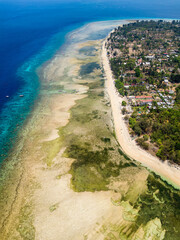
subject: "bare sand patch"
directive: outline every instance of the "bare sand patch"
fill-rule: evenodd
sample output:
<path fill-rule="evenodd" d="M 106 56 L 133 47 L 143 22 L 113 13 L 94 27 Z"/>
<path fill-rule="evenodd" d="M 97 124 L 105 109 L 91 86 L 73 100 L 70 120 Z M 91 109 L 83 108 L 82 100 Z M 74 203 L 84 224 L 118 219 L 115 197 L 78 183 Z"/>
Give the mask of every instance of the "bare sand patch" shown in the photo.
<path fill-rule="evenodd" d="M 58 95 L 53 98 L 53 101 L 50 102 L 49 107 L 49 116 L 46 123 L 43 127 L 47 132 L 48 130 L 48 137 L 44 140 L 47 141 L 51 141 L 59 137 L 59 128 L 64 126 L 67 124 L 70 117 L 70 114 L 69 109 L 75 104 L 76 100 L 83 98 L 86 95 L 80 95 L 80 93 L 78 94 L 68 94 Z M 82 86 L 81 90 L 79 87 L 79 92 L 83 93 L 85 92 L 85 88 Z M 76 86 L 77 89 L 77 85 L 73 85 Z"/>
<path fill-rule="evenodd" d="M 38 191 L 36 197 L 36 206 L 35 210 L 36 214 L 35 222 L 36 230 L 36 238 L 41 240 L 69 240 L 73 239 L 76 240 L 84 239 L 84 235 L 91 233 L 92 234 L 91 230 L 96 227 L 96 224 L 100 222 L 100 225 L 102 225 L 104 219 L 111 219 L 116 217 L 120 218 L 121 212 L 121 208 L 113 205 L 111 201 L 111 197 L 113 197 L 113 192 L 93 192 L 95 193 L 87 192 L 77 193 L 73 191 L 70 187 L 70 181 L 71 175 L 67 174 L 63 175 L 59 180 L 54 177 L 59 174 L 59 170 L 47 170 L 40 173 L 41 179 L 41 190 Z M 49 209 L 57 204 L 57 208 L 51 212 Z M 68 159 L 64 160 L 68 162 Z M 93 238 L 87 238 L 90 239 L 95 239 Z"/>

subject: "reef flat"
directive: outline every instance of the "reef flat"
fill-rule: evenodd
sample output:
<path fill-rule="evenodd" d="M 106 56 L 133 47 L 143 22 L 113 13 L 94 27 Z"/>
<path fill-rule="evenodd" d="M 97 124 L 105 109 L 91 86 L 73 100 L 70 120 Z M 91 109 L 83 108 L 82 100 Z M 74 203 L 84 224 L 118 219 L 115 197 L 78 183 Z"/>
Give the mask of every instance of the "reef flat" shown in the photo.
<path fill-rule="evenodd" d="M 49 62 L 42 69 L 42 79 L 41 93 L 37 104 L 22 133 L 22 140 L 18 143 L 14 153 L 4 166 L 6 174 L 2 175 L 0 210 L 2 212 L 0 236 L 1 239 L 31 239 L 55 240 L 59 237 L 63 240 L 78 239 L 144 239 L 178 239 L 180 216 L 179 212 L 180 196 L 179 192 L 143 167 L 138 163 L 128 158 L 122 151 L 116 139 L 109 98 L 104 86 L 105 81 L 101 59 L 103 38 L 111 30 L 122 22 L 99 22 L 86 25 L 70 34 L 66 46 Z"/>

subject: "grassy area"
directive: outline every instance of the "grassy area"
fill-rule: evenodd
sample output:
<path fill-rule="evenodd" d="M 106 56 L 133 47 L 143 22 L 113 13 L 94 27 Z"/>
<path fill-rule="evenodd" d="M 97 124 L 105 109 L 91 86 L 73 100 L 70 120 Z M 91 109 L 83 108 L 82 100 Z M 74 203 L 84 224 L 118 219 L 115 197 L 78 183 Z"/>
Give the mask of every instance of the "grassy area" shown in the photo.
<path fill-rule="evenodd" d="M 62 140 L 59 136 L 59 138 L 56 138 L 55 140 L 43 142 L 42 148 L 43 152 L 44 150 L 45 156 L 44 160 L 48 167 L 51 167 L 53 163 L 54 158 L 56 157 L 60 150 L 62 144 Z"/>

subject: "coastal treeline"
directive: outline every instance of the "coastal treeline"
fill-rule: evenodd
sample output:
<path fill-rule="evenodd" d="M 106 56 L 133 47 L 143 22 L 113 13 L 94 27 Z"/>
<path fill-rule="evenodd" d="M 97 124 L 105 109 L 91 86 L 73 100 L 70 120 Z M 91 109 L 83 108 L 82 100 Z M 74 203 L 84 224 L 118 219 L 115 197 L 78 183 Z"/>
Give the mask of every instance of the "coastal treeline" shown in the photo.
<path fill-rule="evenodd" d="M 179 152 L 180 144 L 179 140 L 180 138 L 180 132 L 179 130 L 180 126 L 179 124 L 180 114 L 179 110 L 175 109 L 170 109 L 166 110 L 161 110 L 157 111 L 153 110 L 146 114 L 142 114 L 138 116 L 136 113 L 131 116 L 129 120 L 129 124 L 137 136 L 141 136 L 137 138 L 137 143 L 145 149 L 149 149 L 149 145 L 148 141 L 150 136 L 150 141 L 155 144 L 158 148 L 158 150 L 156 154 L 159 158 L 163 160 L 170 159 L 176 163 L 180 164 L 180 150 Z"/>
<path fill-rule="evenodd" d="M 122 113 L 125 115 L 125 119 L 129 126 L 131 135 L 135 137 L 138 145 L 156 155 L 163 160 L 168 160 L 180 164 L 180 86 L 180 21 L 165 21 L 161 20 L 157 21 L 149 20 L 151 21 L 138 21 L 124 25 L 115 29 L 110 35 L 106 43 L 107 52 L 112 70 L 115 80 L 115 85 L 120 95 L 124 97 L 129 107 L 126 108 L 125 103 L 122 107 Z"/>

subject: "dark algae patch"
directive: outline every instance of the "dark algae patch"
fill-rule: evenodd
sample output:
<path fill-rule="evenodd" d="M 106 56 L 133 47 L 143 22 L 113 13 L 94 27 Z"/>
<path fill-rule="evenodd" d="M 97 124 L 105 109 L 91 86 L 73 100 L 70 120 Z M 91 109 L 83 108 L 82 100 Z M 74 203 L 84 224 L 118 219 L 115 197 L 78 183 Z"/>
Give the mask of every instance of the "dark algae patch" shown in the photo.
<path fill-rule="evenodd" d="M 80 55 L 81 54 L 84 54 L 86 56 L 96 56 L 94 52 L 95 51 L 97 51 L 95 47 L 91 46 L 86 46 L 82 48 L 79 50 Z"/>
<path fill-rule="evenodd" d="M 139 215 L 136 222 L 137 226 L 140 226 L 141 224 L 145 224 L 152 219 L 159 218 L 165 231 L 166 231 L 164 240 L 165 239 L 170 240 L 178 240 L 180 235 L 180 192 L 172 189 L 173 188 L 169 186 L 163 182 L 156 176 L 152 174 L 148 176 L 147 183 L 148 188 L 147 192 L 141 195 L 135 205 L 135 207 L 141 206 L 139 213 L 138 212 Z"/>
<path fill-rule="evenodd" d="M 81 77 L 82 76 L 92 73 L 95 69 L 99 69 L 100 68 L 99 64 L 95 62 L 90 62 L 92 63 L 88 63 L 86 64 L 81 66 L 80 73 Z"/>
<path fill-rule="evenodd" d="M 77 159 L 72 165 L 70 173 L 72 174 L 72 179 L 73 189 L 76 191 L 95 191 L 108 190 L 107 184 L 109 183 L 109 178 L 112 176 L 118 176 L 119 174 L 119 170 L 118 165 L 117 165 L 109 160 L 109 153 L 107 148 L 103 148 L 105 149 L 98 151 L 93 151 L 91 150 L 87 147 L 81 147 L 77 145 L 71 145 L 66 151 L 69 157 L 71 157 Z"/>
<path fill-rule="evenodd" d="M 123 207 L 123 217 L 124 221 L 120 223 L 115 224 L 109 223 L 104 226 L 105 232 L 108 236 L 116 236 L 116 238 L 104 238 L 109 240 L 112 239 L 139 240 L 150 240 L 148 239 L 159 240 L 163 239 L 166 240 L 178 240 L 180 235 L 180 230 L 179 226 L 180 220 L 180 195 L 179 191 L 172 189 L 172 187 L 165 183 L 159 178 L 153 174 L 149 174 L 149 175 L 146 181 L 146 190 L 140 193 L 137 199 L 133 199 L 132 193 L 135 186 L 138 183 L 135 178 L 135 183 L 134 187 L 132 183 L 126 194 L 122 195 L 122 199 L 114 203 Z"/>
<path fill-rule="evenodd" d="M 108 153 L 106 149 L 102 151 L 89 151 L 88 148 L 84 147 L 80 147 L 76 145 L 71 145 L 68 149 L 68 155 L 71 157 L 79 159 L 73 163 L 71 169 L 70 173 L 72 174 L 72 179 L 73 189 L 76 191 L 94 191 L 107 190 L 106 184 L 107 186 L 108 182 L 108 181 L 105 175 L 101 166 L 101 164 L 107 162 L 108 158 Z"/>

